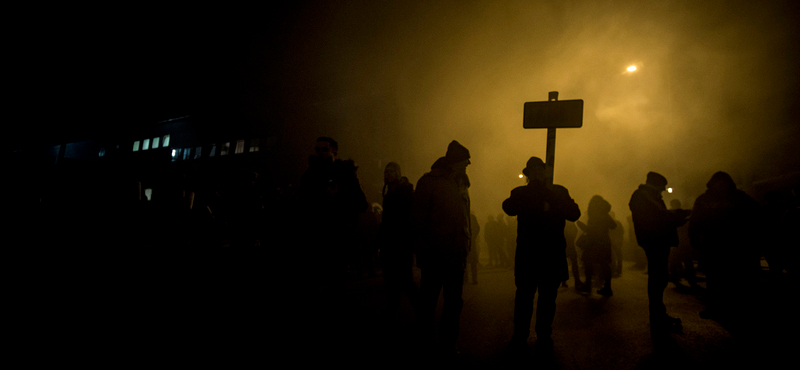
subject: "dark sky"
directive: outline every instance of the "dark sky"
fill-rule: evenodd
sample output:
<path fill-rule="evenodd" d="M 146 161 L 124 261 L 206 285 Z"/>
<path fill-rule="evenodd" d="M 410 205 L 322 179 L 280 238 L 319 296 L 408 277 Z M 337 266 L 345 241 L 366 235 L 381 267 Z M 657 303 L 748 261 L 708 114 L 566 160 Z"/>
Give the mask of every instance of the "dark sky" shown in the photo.
<path fill-rule="evenodd" d="M 51 9 L 46 13 L 25 14 L 11 38 L 13 107 L 26 114 L 20 125 L 11 125 L 16 146 L 36 136 L 55 140 L 100 131 L 112 132 L 188 114 L 211 117 L 213 123 L 250 125 L 279 136 L 292 156 L 302 165 L 316 136 L 329 135 L 339 139 L 342 157 L 355 159 L 368 197 L 375 201 L 383 166 L 392 159 L 414 183 L 456 138 L 472 152 L 473 206 L 480 214 L 500 213 L 499 204 L 521 180 L 516 177 L 530 155 L 545 156 L 545 131 L 522 129 L 522 108 L 525 101 L 546 100 L 548 91 L 559 90 L 561 99 L 584 99 L 584 128 L 558 130 L 555 181 L 568 187 L 583 208 L 594 193 L 605 196 L 617 210 L 627 210 L 627 198 L 650 170 L 662 172 L 676 188 L 676 198 L 689 203 L 704 190 L 705 181 L 717 170 L 729 171 L 740 186 L 799 169 L 798 155 L 800 100 L 798 4 L 790 1 L 658 1 L 617 1 L 606 4 L 590 1 L 314 1 L 263 9 L 130 8 L 98 9 Z M 629 65 L 638 65 L 635 73 L 624 72 Z"/>

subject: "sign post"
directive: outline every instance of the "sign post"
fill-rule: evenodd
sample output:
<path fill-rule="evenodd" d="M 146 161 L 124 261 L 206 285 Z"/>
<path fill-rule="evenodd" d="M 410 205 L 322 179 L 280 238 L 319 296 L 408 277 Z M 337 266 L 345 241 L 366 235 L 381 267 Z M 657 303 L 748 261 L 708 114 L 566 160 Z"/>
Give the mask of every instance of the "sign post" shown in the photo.
<path fill-rule="evenodd" d="M 554 174 L 556 131 L 557 128 L 578 128 L 582 127 L 583 110 L 583 100 L 570 100 L 558 101 L 558 91 L 552 91 L 548 93 L 548 101 L 544 102 L 526 102 L 524 105 L 524 112 L 523 127 L 527 129 L 530 128 L 547 128 L 546 167 L 546 183 L 548 187 L 552 189 Z"/>

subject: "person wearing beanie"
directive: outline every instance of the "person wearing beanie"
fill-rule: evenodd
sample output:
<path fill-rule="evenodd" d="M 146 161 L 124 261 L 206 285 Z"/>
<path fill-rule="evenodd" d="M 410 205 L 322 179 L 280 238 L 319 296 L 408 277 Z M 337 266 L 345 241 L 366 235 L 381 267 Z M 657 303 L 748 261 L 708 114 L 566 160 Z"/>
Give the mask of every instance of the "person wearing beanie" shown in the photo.
<path fill-rule="evenodd" d="M 670 252 L 670 248 L 679 244 L 677 228 L 686 223 L 690 212 L 680 209 L 668 210 L 661 194 L 666 189 L 667 181 L 664 176 L 655 172 L 648 172 L 646 179 L 646 183 L 641 185 L 632 195 L 629 205 L 631 211 L 636 238 L 638 243 L 644 250 L 647 258 L 648 268 L 648 277 L 647 290 L 648 294 L 651 332 L 654 346 L 658 348 L 668 340 L 670 332 L 678 333 L 682 331 L 681 320 L 668 315 L 663 300 L 663 293 L 669 281 L 668 261 Z"/>
<path fill-rule="evenodd" d="M 545 164 L 539 157 L 530 157 L 523 172 L 529 184 L 513 189 L 509 198 L 503 202 L 502 207 L 506 214 L 517 217 L 517 246 L 515 254 L 515 281 L 516 289 L 514 312 L 514 331 L 510 344 L 511 349 L 520 349 L 527 346 L 533 312 L 534 297 L 538 289 L 539 295 L 537 303 L 535 329 L 537 336 L 537 345 L 552 346 L 552 324 L 554 320 L 557 291 L 561 282 L 568 279 L 568 271 L 566 251 L 566 241 L 564 233 L 566 220 L 575 221 L 580 218 L 581 212 L 565 187 L 554 184 L 552 190 L 547 187 L 545 176 Z"/>
<path fill-rule="evenodd" d="M 413 198 L 411 224 L 417 247 L 417 264 L 421 271 L 421 277 L 417 311 L 425 343 L 432 350 L 442 350 L 445 355 L 458 354 L 455 346 L 458 335 L 460 315 L 463 307 L 462 290 L 467 256 L 471 248 L 470 201 L 468 189 L 470 184 L 465 168 L 470 164 L 469 151 L 457 141 L 452 141 L 449 145 L 445 156 L 435 161 L 430 172 L 424 174 L 419 180 Z M 440 293 L 444 296 L 443 309 L 440 322 L 440 341 L 438 349 L 434 342 L 436 308 Z"/>

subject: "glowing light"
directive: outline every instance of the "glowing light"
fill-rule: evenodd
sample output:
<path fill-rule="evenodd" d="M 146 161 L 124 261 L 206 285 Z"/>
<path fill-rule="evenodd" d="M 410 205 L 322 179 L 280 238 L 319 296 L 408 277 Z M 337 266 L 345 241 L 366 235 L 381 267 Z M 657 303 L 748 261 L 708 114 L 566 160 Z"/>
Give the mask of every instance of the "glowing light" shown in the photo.
<path fill-rule="evenodd" d="M 635 66 L 629 66 L 627 69 L 627 71 L 631 72 L 636 71 L 637 67 Z"/>
<path fill-rule="evenodd" d="M 523 178 L 523 174 L 519 174 L 519 178 Z"/>
<path fill-rule="evenodd" d="M 668 193 L 671 193 L 669 194 L 673 193 L 673 188 L 667 188 Z"/>

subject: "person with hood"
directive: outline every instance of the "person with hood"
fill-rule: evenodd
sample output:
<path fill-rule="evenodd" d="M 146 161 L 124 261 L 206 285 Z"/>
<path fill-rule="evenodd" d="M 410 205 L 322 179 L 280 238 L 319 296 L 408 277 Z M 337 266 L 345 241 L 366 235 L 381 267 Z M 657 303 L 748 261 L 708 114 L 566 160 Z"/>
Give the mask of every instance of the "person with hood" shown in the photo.
<path fill-rule="evenodd" d="M 648 278 L 647 288 L 649 303 L 651 334 L 655 345 L 660 345 L 667 337 L 669 332 L 682 332 L 681 320 L 668 315 L 663 300 L 663 293 L 668 283 L 669 278 L 668 261 L 671 247 L 679 244 L 677 228 L 686 223 L 690 212 L 682 209 L 668 210 L 662 197 L 661 193 L 666 190 L 667 180 L 664 176 L 655 172 L 648 172 L 645 184 L 640 185 L 632 195 L 629 205 L 632 215 L 634 230 L 637 242 L 643 248 L 647 258 Z"/>
<path fill-rule="evenodd" d="M 568 270 L 566 252 L 566 240 L 564 234 L 566 220 L 575 221 L 581 216 L 580 209 L 563 186 L 553 185 L 551 190 L 546 184 L 545 171 L 545 164 L 539 157 L 531 157 L 522 172 L 527 178 L 528 184 L 512 190 L 509 198 L 503 202 L 502 208 L 508 215 L 517 217 L 517 245 L 515 255 L 515 280 L 516 290 L 514 314 L 514 331 L 510 344 L 513 349 L 527 346 L 533 312 L 533 303 L 535 292 L 539 290 L 535 327 L 538 343 L 548 346 L 552 345 L 551 335 L 555 312 L 555 304 L 558 288 L 561 282 L 568 279 Z"/>
<path fill-rule="evenodd" d="M 418 316 L 427 345 L 433 345 L 435 328 L 435 312 L 440 293 L 442 293 L 444 302 L 440 325 L 440 345 L 446 354 L 457 354 L 455 346 L 458 335 L 460 315 L 463 307 L 462 291 L 467 257 L 470 250 L 471 231 L 470 224 L 470 200 L 468 190 L 470 182 L 465 169 L 471 163 L 469 150 L 454 140 L 449 144 L 446 155 L 435 161 L 430 172 L 424 174 L 420 179 L 413 197 L 412 214 L 412 229 L 418 241 L 417 263 L 421 271 L 418 311 Z"/>
<path fill-rule="evenodd" d="M 749 292 L 753 289 L 748 289 L 757 278 L 760 267 L 760 255 L 754 239 L 757 222 L 758 203 L 748 195 L 737 188 L 729 174 L 720 171 L 715 173 L 707 184 L 707 190 L 696 199 L 689 225 L 689 234 L 691 245 L 701 252 L 707 280 L 707 289 L 706 310 L 701 313 L 701 317 L 719 320 L 746 316 L 747 312 L 742 312 L 747 305 L 741 298 L 741 292 Z"/>
<path fill-rule="evenodd" d="M 585 284 L 578 290 L 590 294 L 592 286 L 592 279 L 595 266 L 599 267 L 601 276 L 604 280 L 605 284 L 603 288 L 597 291 L 599 295 L 612 296 L 611 284 L 612 272 L 611 274 L 612 251 L 611 239 L 608 232 L 618 226 L 609 214 L 612 206 L 598 194 L 591 198 L 587 209 L 588 217 L 587 225 L 578 220 L 577 224 L 584 233 L 586 233 L 587 242 L 582 255 L 585 268 Z"/>

